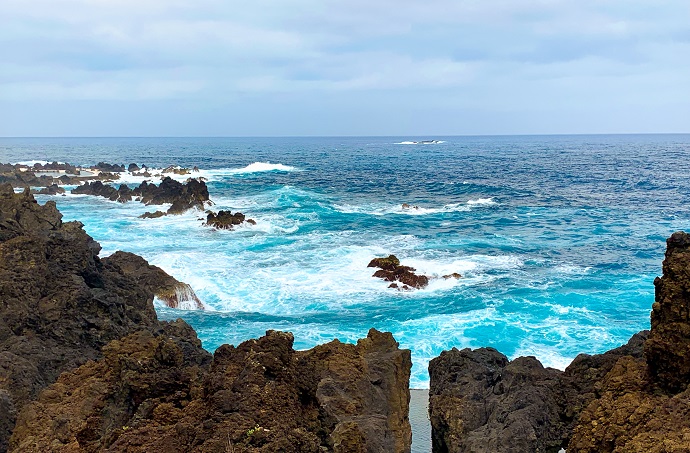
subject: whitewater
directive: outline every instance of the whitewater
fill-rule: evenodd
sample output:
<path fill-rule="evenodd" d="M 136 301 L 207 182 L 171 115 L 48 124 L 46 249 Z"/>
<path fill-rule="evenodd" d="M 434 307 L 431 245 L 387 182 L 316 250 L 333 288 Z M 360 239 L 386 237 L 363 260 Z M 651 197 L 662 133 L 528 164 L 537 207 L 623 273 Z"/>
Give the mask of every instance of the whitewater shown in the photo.
<path fill-rule="evenodd" d="M 133 251 L 191 286 L 208 309 L 201 311 L 172 309 L 156 304 L 162 319 L 183 318 L 196 329 L 205 348 L 212 351 L 223 343 L 235 344 L 274 329 L 294 332 L 296 348 L 307 348 L 336 338 L 350 343 L 362 338 L 370 327 L 392 332 L 402 347 L 413 350 L 412 388 L 428 388 L 427 362 L 447 348 L 492 346 L 509 356 L 534 355 L 546 365 L 563 369 L 579 352 L 599 353 L 624 343 L 632 334 L 649 326 L 649 311 L 667 237 L 674 231 L 689 228 L 690 164 L 690 135 L 618 135 L 606 136 L 488 137 L 437 137 L 438 142 L 428 146 L 400 146 L 427 138 L 403 137 L 295 138 L 222 138 L 0 139 L 0 162 L 59 161 L 85 166 L 101 162 L 148 165 L 151 178 L 125 173 L 119 182 L 132 186 L 158 177 L 166 166 L 199 167 L 199 173 L 171 176 L 183 182 L 190 176 L 205 178 L 215 209 L 241 211 L 257 223 L 221 232 L 203 226 L 204 212 L 197 211 L 154 219 L 137 218 L 151 208 L 135 202 L 123 204 L 85 195 L 36 196 L 40 203 L 54 199 L 67 220 L 79 220 L 103 248 L 103 257 L 117 250 Z M 367 265 L 372 258 L 394 254 L 404 263 L 433 278 L 427 289 L 398 292 L 374 277 Z M 455 271 L 464 277 L 458 280 L 439 278 Z"/>

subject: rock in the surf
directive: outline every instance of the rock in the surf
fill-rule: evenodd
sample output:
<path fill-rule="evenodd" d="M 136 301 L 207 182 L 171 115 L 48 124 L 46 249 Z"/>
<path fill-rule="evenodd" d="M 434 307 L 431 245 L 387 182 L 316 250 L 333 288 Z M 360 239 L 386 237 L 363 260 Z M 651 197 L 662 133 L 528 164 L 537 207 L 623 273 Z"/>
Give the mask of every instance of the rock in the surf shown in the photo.
<path fill-rule="evenodd" d="M 247 219 L 243 213 L 239 212 L 233 213 L 230 211 L 221 210 L 216 213 L 209 211 L 204 225 L 219 229 L 233 229 L 234 226 L 240 225 L 245 222 L 254 225 L 257 223 L 252 219 Z"/>
<path fill-rule="evenodd" d="M 372 277 L 377 277 L 389 282 L 397 282 L 408 287 L 420 289 L 426 287 L 429 282 L 429 277 L 415 274 L 416 269 L 408 266 L 401 266 L 398 258 L 394 254 L 387 257 L 372 259 L 367 267 L 377 267 L 380 269 L 374 273 Z"/>

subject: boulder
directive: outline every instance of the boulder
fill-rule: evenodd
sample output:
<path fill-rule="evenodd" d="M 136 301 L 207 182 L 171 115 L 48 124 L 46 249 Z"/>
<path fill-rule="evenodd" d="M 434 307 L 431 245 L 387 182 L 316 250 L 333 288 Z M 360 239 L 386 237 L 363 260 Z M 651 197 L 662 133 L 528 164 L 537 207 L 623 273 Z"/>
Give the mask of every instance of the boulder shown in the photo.
<path fill-rule="evenodd" d="M 415 269 L 408 266 L 401 266 L 398 258 L 394 254 L 384 258 L 376 258 L 370 261 L 367 267 L 376 267 L 381 268 L 372 275 L 389 282 L 398 282 L 407 287 L 420 289 L 426 287 L 429 282 L 429 277 L 415 274 Z M 397 286 L 390 286 L 398 289 L 398 284 Z"/>
<path fill-rule="evenodd" d="M 221 210 L 217 213 L 209 212 L 206 219 L 205 225 L 218 229 L 233 229 L 234 226 L 239 225 L 245 222 L 255 225 L 255 221 L 251 219 L 247 219 L 245 215 L 240 212 L 233 213 L 230 211 Z"/>

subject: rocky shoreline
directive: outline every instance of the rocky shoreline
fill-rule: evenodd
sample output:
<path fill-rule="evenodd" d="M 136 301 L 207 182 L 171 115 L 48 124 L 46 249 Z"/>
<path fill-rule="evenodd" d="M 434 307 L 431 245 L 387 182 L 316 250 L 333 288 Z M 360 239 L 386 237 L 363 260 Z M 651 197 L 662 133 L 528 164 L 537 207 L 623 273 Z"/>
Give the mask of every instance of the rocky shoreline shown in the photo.
<path fill-rule="evenodd" d="M 17 194 L 9 183 L 0 186 L 0 437 L 0 452 L 95 451 L 372 452 L 409 452 L 411 443 L 409 416 L 410 351 L 401 349 L 391 334 L 373 330 L 355 345 L 335 341 L 304 351 L 294 351 L 292 334 L 270 331 L 263 337 L 234 346 L 223 345 L 213 355 L 204 350 L 193 329 L 183 321 L 159 322 L 152 304 L 155 295 L 174 307 L 183 301 L 203 307 L 196 297 L 180 296 L 189 288 L 136 255 L 120 252 L 100 259 L 100 245 L 85 233 L 80 222 L 63 222 L 54 202 L 39 205 L 28 190 Z M 556 452 L 563 448 L 569 452 L 690 451 L 690 358 L 690 236 L 679 231 L 668 239 L 662 277 L 655 280 L 656 293 L 651 318 L 651 330 L 634 335 L 626 345 L 600 355 L 581 354 L 563 371 L 546 368 L 534 357 L 509 358 L 490 348 L 445 351 L 430 363 L 429 409 L 433 452 Z M 372 260 L 382 279 L 421 288 L 423 280 L 394 256 Z M 241 218 L 229 212 L 206 219 L 223 219 L 230 228 Z M 42 180 L 49 189 L 55 181 Z"/>

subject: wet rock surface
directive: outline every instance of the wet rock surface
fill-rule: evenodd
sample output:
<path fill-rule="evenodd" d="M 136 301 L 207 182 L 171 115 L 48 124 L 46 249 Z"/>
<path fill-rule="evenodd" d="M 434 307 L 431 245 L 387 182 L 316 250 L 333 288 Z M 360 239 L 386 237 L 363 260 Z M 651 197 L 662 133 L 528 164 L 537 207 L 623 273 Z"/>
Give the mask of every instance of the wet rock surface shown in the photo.
<path fill-rule="evenodd" d="M 137 187 L 130 189 L 127 185 L 123 184 L 117 189 L 110 185 L 98 181 L 88 182 L 72 190 L 73 194 L 84 194 L 105 197 L 112 201 L 127 202 L 135 198 L 148 205 L 172 204 L 164 214 L 180 214 L 192 208 L 197 208 L 202 210 L 209 201 L 209 194 L 205 182 L 191 178 L 184 184 L 165 176 L 159 185 L 154 184 L 144 181 Z M 146 213 L 140 217 L 144 218 L 151 218 L 160 217 L 154 213 Z"/>
<path fill-rule="evenodd" d="M 233 213 L 229 211 L 222 210 L 217 213 L 211 212 L 208 213 L 206 220 L 204 224 L 217 229 L 227 229 L 225 230 L 233 229 L 234 226 L 240 225 L 246 222 L 255 226 L 256 222 L 252 219 L 248 219 L 245 215 L 240 212 Z"/>
<path fill-rule="evenodd" d="M 415 274 L 416 269 L 408 266 L 401 265 L 399 260 L 394 254 L 384 258 L 376 258 L 370 261 L 367 267 L 378 267 L 379 269 L 373 275 L 373 277 L 381 278 L 385 281 L 392 282 L 389 288 L 408 289 L 413 288 L 420 289 L 428 286 L 429 281 L 429 277 Z"/>
<path fill-rule="evenodd" d="M 204 306 L 191 287 L 187 284 L 179 281 L 158 267 L 151 265 L 140 256 L 127 252 L 118 251 L 104 259 L 110 265 L 116 268 L 125 275 L 132 278 L 136 284 L 143 287 L 152 293 L 169 307 L 174 308 L 196 309 L 203 310 Z"/>

